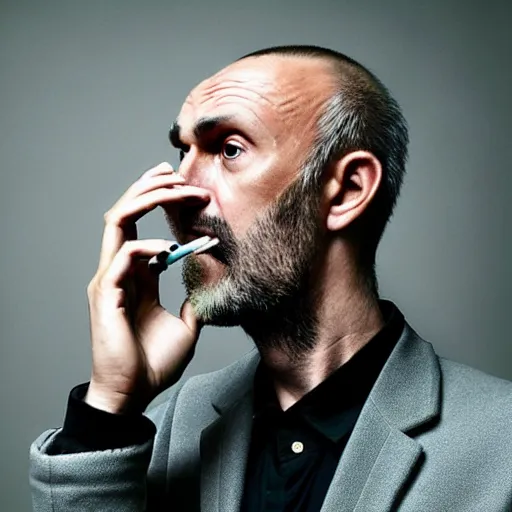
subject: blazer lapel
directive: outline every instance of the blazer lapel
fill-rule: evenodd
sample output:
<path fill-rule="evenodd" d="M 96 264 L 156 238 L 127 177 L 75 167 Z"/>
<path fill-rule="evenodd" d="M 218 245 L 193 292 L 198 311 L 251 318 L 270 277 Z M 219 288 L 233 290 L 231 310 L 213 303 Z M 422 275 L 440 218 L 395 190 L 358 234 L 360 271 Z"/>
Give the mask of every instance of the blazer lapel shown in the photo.
<path fill-rule="evenodd" d="M 244 485 L 245 469 L 249 448 L 251 432 L 253 406 L 250 392 L 239 401 L 239 402 L 205 430 L 201 437 L 201 512 L 238 512 L 240 508 Z"/>
<path fill-rule="evenodd" d="M 369 402 L 365 407 L 349 441 L 330 486 L 320 512 L 356 511 L 361 512 L 377 511 L 382 512 L 389 511 L 395 498 L 417 462 L 422 452 L 420 445 L 401 432 L 388 426 L 373 403 Z"/>
<path fill-rule="evenodd" d="M 201 512 L 238 512 L 240 508 L 244 485 L 245 469 L 248 456 L 252 426 L 253 408 L 252 395 L 254 372 L 260 357 L 255 350 L 245 366 L 235 375 L 231 374 L 225 386 L 218 389 L 215 397 L 212 402 L 213 408 L 218 412 L 219 417 L 202 431 L 200 445 L 201 469 Z"/>
<path fill-rule="evenodd" d="M 421 339 L 407 323 L 402 336 L 383 369 L 361 413 L 338 466 L 320 512 L 338 512 L 342 511 L 365 512 L 375 511 L 384 512 L 396 509 L 401 496 L 415 472 L 422 465 L 422 446 L 407 433 L 433 420 L 440 414 L 440 373 L 437 358 L 430 344 Z"/>
<path fill-rule="evenodd" d="M 406 322 L 402 336 L 385 365 L 365 404 L 340 461 L 324 501 L 321 512 L 369 512 L 373 511 L 384 512 L 396 509 L 400 499 L 423 461 L 421 445 L 413 438 L 413 429 L 428 428 L 429 423 L 438 417 L 440 409 L 440 373 L 438 361 L 431 345 L 420 338 Z M 201 512 L 237 512 L 240 508 L 244 484 L 245 469 L 250 443 L 253 410 L 252 393 L 254 371 L 259 361 L 257 353 L 253 351 L 242 365 L 226 370 L 226 377 L 216 383 L 212 411 L 215 417 L 204 426 L 200 441 L 201 477 Z"/>

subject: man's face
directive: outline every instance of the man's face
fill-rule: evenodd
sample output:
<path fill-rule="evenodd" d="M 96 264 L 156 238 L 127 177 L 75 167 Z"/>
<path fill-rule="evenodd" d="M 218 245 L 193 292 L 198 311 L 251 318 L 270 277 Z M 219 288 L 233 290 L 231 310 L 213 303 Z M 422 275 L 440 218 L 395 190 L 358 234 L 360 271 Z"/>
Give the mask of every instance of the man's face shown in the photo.
<path fill-rule="evenodd" d="M 206 254 L 188 256 L 183 265 L 183 276 L 188 295 L 198 315 L 204 322 L 219 325 L 235 325 L 255 312 L 262 312 L 292 300 L 306 278 L 322 236 L 316 195 L 304 193 L 298 181 L 303 166 L 317 134 L 316 125 L 324 105 L 332 93 L 332 81 L 324 63 L 310 59 L 288 58 L 269 56 L 248 59 L 235 63 L 204 82 L 191 92 L 181 110 L 173 136 L 173 143 L 183 150 L 180 172 L 190 184 L 207 189 L 210 193 L 210 203 L 195 208 L 185 207 L 169 219 L 179 241 L 183 243 L 206 233 L 219 237 L 220 244 Z"/>

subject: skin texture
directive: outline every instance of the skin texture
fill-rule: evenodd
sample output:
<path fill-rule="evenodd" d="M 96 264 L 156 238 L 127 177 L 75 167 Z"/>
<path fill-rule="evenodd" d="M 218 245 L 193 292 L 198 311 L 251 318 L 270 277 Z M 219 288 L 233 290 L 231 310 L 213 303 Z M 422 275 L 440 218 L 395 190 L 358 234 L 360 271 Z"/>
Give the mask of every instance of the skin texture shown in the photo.
<path fill-rule="evenodd" d="M 204 82 L 191 92 L 185 102 L 178 118 L 181 141 L 190 148 L 180 166 L 179 172 L 189 184 L 208 189 L 212 194 L 212 200 L 204 214 L 222 217 L 239 237 L 243 235 L 252 223 L 255 215 L 272 202 L 289 185 L 297 178 L 300 167 L 316 134 L 315 123 L 328 96 L 332 80 L 324 65 L 309 61 L 290 63 L 283 69 L 281 59 L 248 59 L 228 67 Z M 240 157 L 229 162 L 198 147 L 192 131 L 195 123 L 203 117 L 224 116 L 233 116 L 234 120 L 227 128 L 234 128 L 246 132 L 246 137 L 235 135 L 229 140 L 246 150 Z"/>
<path fill-rule="evenodd" d="M 129 411 L 142 411 L 157 394 L 178 380 L 187 363 L 192 357 L 201 327 L 188 303 L 184 304 L 178 318 L 161 307 L 159 295 L 159 276 L 149 271 L 147 263 L 151 257 L 170 247 L 172 240 L 137 240 L 136 221 L 159 205 L 171 205 L 203 203 L 208 202 L 208 194 L 204 190 L 185 185 L 183 178 L 174 174 L 169 164 L 163 163 L 148 171 L 130 187 L 104 216 L 105 224 L 98 268 L 87 288 L 92 349 L 92 374 L 85 401 L 93 407 L 113 413 L 125 413 Z"/>
<path fill-rule="evenodd" d="M 207 230 L 220 238 L 219 254 L 192 256 L 184 264 L 184 281 L 195 312 L 203 322 L 220 325 L 241 325 L 254 340 L 275 379 L 277 393 L 284 409 L 288 407 L 352 356 L 383 325 L 376 301 L 364 292 L 354 265 L 357 252 L 343 237 L 343 229 L 362 213 L 373 196 L 381 179 L 381 166 L 373 155 L 360 151 L 346 156 L 326 171 L 323 189 L 319 195 L 312 190 L 301 191 L 299 179 L 316 136 L 316 123 L 334 90 L 332 74 L 327 64 L 314 59 L 267 56 L 246 59 L 230 66 L 199 85 L 187 98 L 178 118 L 179 136 L 173 142 L 183 150 L 183 158 L 179 171 L 189 184 L 208 190 L 211 199 L 206 207 L 193 211 L 181 210 L 179 219 L 167 216 L 179 239 L 194 227 Z M 206 118 L 223 118 L 219 126 L 198 137 L 193 128 Z"/>
<path fill-rule="evenodd" d="M 87 289 L 89 305 L 93 364 L 91 380 L 85 400 L 92 406 L 114 413 L 143 410 L 156 395 L 178 380 L 192 357 L 203 324 L 240 325 L 253 337 L 272 376 L 282 409 L 288 408 L 350 358 L 383 326 L 376 298 L 369 295 L 357 270 L 357 248 L 347 236 L 347 229 L 368 207 L 383 177 L 379 161 L 369 152 L 357 151 L 344 155 L 323 171 L 323 181 L 318 191 L 304 189 L 299 182 L 304 166 L 315 164 L 307 160 L 316 134 L 316 123 L 335 87 L 329 66 L 321 61 L 307 58 L 252 57 L 231 65 L 193 89 L 182 108 L 171 140 L 184 152 L 178 176 L 166 162 L 144 173 L 106 214 L 99 266 Z M 218 236 L 220 244 L 206 254 L 189 256 L 183 272 L 188 295 L 178 317 L 166 311 L 159 301 L 159 274 L 148 270 L 147 260 L 172 246 L 173 240 L 137 240 L 136 221 L 158 206 L 163 208 L 178 241 L 186 242 L 204 234 Z"/>

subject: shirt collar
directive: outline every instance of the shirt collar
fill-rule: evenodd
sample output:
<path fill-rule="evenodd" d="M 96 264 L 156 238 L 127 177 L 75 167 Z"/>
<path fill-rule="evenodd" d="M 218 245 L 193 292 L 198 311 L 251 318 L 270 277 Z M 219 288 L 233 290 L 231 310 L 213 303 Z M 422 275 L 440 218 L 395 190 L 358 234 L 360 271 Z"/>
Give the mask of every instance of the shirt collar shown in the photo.
<path fill-rule="evenodd" d="M 346 363 L 336 370 L 318 386 L 309 392 L 285 412 L 281 410 L 271 381 L 261 361 L 255 373 L 254 390 L 254 404 L 255 418 L 270 419 L 285 415 L 289 417 L 297 416 L 302 418 L 322 434 L 335 442 L 351 431 L 364 404 L 377 378 L 404 329 L 404 317 L 397 307 L 390 301 L 380 300 L 379 303 L 385 323 L 383 328 Z"/>

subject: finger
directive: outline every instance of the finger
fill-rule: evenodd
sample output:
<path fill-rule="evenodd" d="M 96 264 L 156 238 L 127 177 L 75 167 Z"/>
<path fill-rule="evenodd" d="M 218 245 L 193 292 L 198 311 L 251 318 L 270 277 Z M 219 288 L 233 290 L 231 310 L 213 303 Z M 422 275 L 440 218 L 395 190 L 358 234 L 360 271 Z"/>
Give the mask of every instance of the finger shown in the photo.
<path fill-rule="evenodd" d="M 172 166 L 167 162 L 162 162 L 156 166 L 146 171 L 140 176 L 139 181 L 144 179 L 149 178 L 163 174 L 167 174 L 171 173 L 179 176 L 174 170 Z"/>
<path fill-rule="evenodd" d="M 176 202 L 176 203 L 194 200 L 206 203 L 209 199 L 209 195 L 207 191 L 198 187 L 188 186 L 170 189 L 162 188 L 154 190 L 132 199 L 118 202 L 115 207 L 105 215 L 105 226 L 100 257 L 99 270 L 100 273 L 104 272 L 108 267 L 122 245 L 126 240 L 126 227 L 134 224 L 136 221 L 159 205 Z"/>
<path fill-rule="evenodd" d="M 169 184 L 181 184 L 185 180 L 175 172 L 170 164 L 166 162 L 162 163 L 144 172 L 142 176 L 128 189 L 109 212 L 105 216 L 106 225 L 104 231 L 101 245 L 102 249 L 100 254 L 99 269 L 105 268 L 109 263 L 121 246 L 124 241 L 129 240 L 137 239 L 137 230 L 135 224 L 127 225 L 122 228 L 107 220 L 107 216 L 110 216 L 110 212 L 115 209 L 120 204 L 134 196 L 144 192 L 144 188 L 150 190 L 156 187 L 148 187 L 147 184 L 152 177 L 162 176 L 163 181 L 162 186 L 169 178 Z"/>
<path fill-rule="evenodd" d="M 202 329 L 203 325 L 200 321 L 196 315 L 192 305 L 187 299 L 181 306 L 180 317 L 190 330 L 192 332 L 197 332 Z"/>
<path fill-rule="evenodd" d="M 142 302 L 151 303 L 155 302 L 160 303 L 160 295 L 159 284 L 161 271 L 159 272 L 148 268 L 147 261 L 144 256 L 143 259 L 133 258 L 131 264 L 129 271 L 129 277 L 123 281 L 123 287 L 126 291 L 126 299 L 131 301 L 127 305 L 133 312 Z"/>
<path fill-rule="evenodd" d="M 129 198 L 135 197 L 156 189 L 159 188 L 170 188 L 175 187 L 179 188 L 185 184 L 185 180 L 182 176 L 176 175 L 163 174 L 149 178 L 139 180 L 132 184 L 130 187 L 122 197 L 123 200 Z"/>
<path fill-rule="evenodd" d="M 103 274 L 106 270 L 117 253 L 123 244 L 130 237 L 126 235 L 126 231 L 123 227 L 106 220 L 102 238 L 102 240 L 98 270 L 98 274 Z"/>
<path fill-rule="evenodd" d="M 156 298 L 159 302 L 159 278 L 164 269 L 152 269 L 148 267 L 146 258 L 138 260 L 136 258 L 133 262 L 133 278 L 135 286 L 137 286 L 140 291 L 142 297 L 145 296 Z M 169 247 L 165 250 L 168 251 Z"/>
<path fill-rule="evenodd" d="M 204 189 L 192 186 L 185 185 L 181 187 L 169 189 L 167 188 L 161 188 L 153 190 L 129 200 L 119 203 L 109 216 L 110 222 L 121 226 L 130 223 L 135 222 L 143 216 L 160 205 L 176 202 L 183 202 L 191 200 L 195 200 L 202 202 L 209 200 L 209 193 Z"/>
<path fill-rule="evenodd" d="M 137 261 L 143 258 L 148 259 L 164 251 L 167 251 L 176 242 L 159 239 L 150 239 L 146 240 L 137 240 L 125 242 L 113 259 L 111 264 L 103 276 L 101 282 L 103 288 L 118 288 L 122 286 L 123 282 L 130 272 L 135 266 Z"/>

